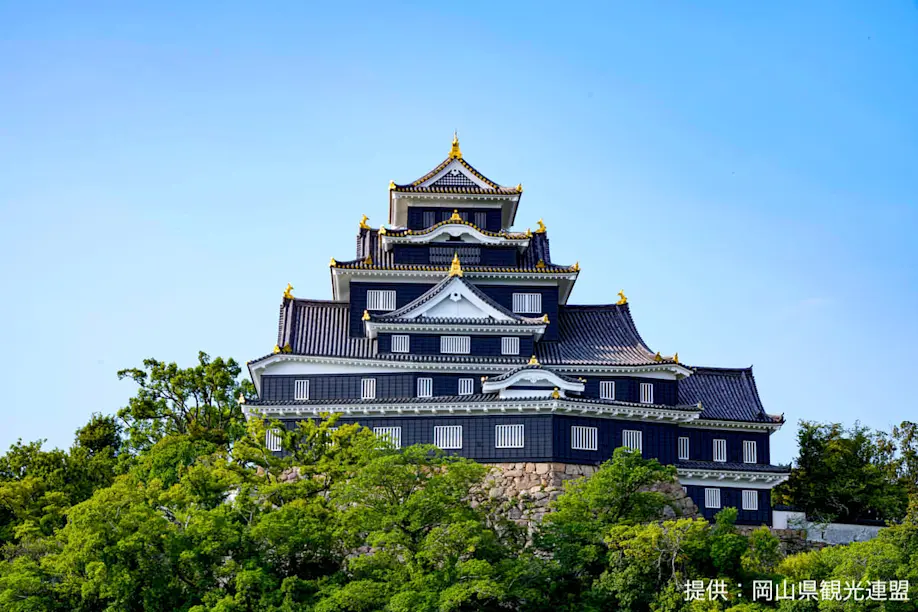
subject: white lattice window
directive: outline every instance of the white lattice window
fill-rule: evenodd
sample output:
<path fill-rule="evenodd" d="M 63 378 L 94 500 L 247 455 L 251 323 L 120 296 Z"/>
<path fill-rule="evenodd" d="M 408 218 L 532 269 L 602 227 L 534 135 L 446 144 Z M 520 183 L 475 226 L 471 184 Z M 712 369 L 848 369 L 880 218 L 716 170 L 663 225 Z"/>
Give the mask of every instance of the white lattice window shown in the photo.
<path fill-rule="evenodd" d="M 303 379 L 301 380 L 294 380 L 294 400 L 309 400 L 309 379 Z"/>
<path fill-rule="evenodd" d="M 720 493 L 720 488 L 705 488 L 705 508 L 721 508 Z"/>
<path fill-rule="evenodd" d="M 367 290 L 367 309 L 371 310 L 388 311 L 395 310 L 396 306 L 396 290 Z"/>
<path fill-rule="evenodd" d="M 681 487 L 683 494 L 687 495 L 688 493 L 686 485 Z"/>
<path fill-rule="evenodd" d="M 652 404 L 654 400 L 653 387 L 653 383 L 640 383 L 640 399 L 641 403 Z"/>
<path fill-rule="evenodd" d="M 598 447 L 598 428 L 586 426 L 571 426 L 571 448 L 575 450 L 597 451 Z"/>
<path fill-rule="evenodd" d="M 504 355 L 519 355 L 520 351 L 520 343 L 518 337 L 501 337 L 501 353 Z"/>
<path fill-rule="evenodd" d="M 727 458 L 726 445 L 726 439 L 713 439 L 713 460 L 719 462 L 726 462 Z"/>
<path fill-rule="evenodd" d="M 755 490 L 742 490 L 742 509 L 754 511 L 758 510 L 758 492 Z"/>
<path fill-rule="evenodd" d="M 470 395 L 474 393 L 474 378 L 460 378 L 458 382 L 458 395 Z"/>
<path fill-rule="evenodd" d="M 432 397 L 433 393 L 432 384 L 433 381 L 432 378 L 417 378 L 417 397 Z"/>
<path fill-rule="evenodd" d="M 743 459 L 744 463 L 757 463 L 757 445 L 755 441 L 743 441 Z"/>
<path fill-rule="evenodd" d="M 615 400 L 615 381 L 600 381 L 600 399 Z"/>
<path fill-rule="evenodd" d="M 393 335 L 391 339 L 391 352 L 396 353 L 408 353 L 410 345 L 410 335 Z"/>
<path fill-rule="evenodd" d="M 361 382 L 361 399 L 375 399 L 376 395 L 376 378 L 364 378 Z"/>
<path fill-rule="evenodd" d="M 475 212 L 474 215 L 474 225 L 482 229 L 486 229 L 487 221 L 487 213 L 483 212 Z"/>
<path fill-rule="evenodd" d="M 462 426 L 458 425 L 452 426 L 434 426 L 434 444 L 440 448 L 446 450 L 462 448 Z"/>
<path fill-rule="evenodd" d="M 638 451 L 642 451 L 642 432 L 639 430 L 623 430 L 622 433 L 623 446 L 627 448 L 633 449 Z"/>
<path fill-rule="evenodd" d="M 427 211 L 423 213 L 423 224 L 426 229 L 432 226 L 436 223 L 436 213 L 433 211 Z"/>
<path fill-rule="evenodd" d="M 440 352 L 444 354 L 469 354 L 470 350 L 470 336 L 441 336 L 440 348 Z"/>
<path fill-rule="evenodd" d="M 401 448 L 401 427 L 374 427 L 373 430 L 374 434 L 379 438 L 386 441 L 397 448 Z"/>
<path fill-rule="evenodd" d="M 266 439 L 265 443 L 268 450 L 274 452 L 282 450 L 282 439 L 279 430 L 270 429 L 266 431 Z"/>
<path fill-rule="evenodd" d="M 512 304 L 514 313 L 542 313 L 542 297 L 540 293 L 512 293 Z"/>
<path fill-rule="evenodd" d="M 495 432 L 495 448 L 524 448 L 524 424 L 512 424 L 510 425 L 496 425 Z"/>
<path fill-rule="evenodd" d="M 689 460 L 689 451 L 690 447 L 689 438 L 687 437 L 679 437 L 678 442 L 678 460 Z"/>

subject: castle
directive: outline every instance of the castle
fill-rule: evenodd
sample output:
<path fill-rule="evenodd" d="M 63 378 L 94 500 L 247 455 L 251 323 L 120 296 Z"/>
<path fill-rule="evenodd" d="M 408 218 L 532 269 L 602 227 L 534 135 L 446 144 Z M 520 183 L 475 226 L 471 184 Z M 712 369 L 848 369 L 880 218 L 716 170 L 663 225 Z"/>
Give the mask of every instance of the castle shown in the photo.
<path fill-rule="evenodd" d="M 616 447 L 627 446 L 675 467 L 685 491 L 709 520 L 723 507 L 736 506 L 739 524 L 772 524 L 770 490 L 788 477 L 788 468 L 769 464 L 769 438 L 785 420 L 764 411 L 750 368 L 694 367 L 649 349 L 637 331 L 625 294 L 619 291 L 617 303 L 601 305 L 572 305 L 568 300 L 581 267 L 552 262 L 547 229 L 540 219 L 536 230 L 512 231 L 523 189 L 496 184 L 465 161 L 455 135 L 447 159 L 410 184 L 389 184 L 389 224 L 377 229 L 360 220 L 354 259 L 330 261 L 332 300 L 299 299 L 287 287 L 280 308 L 277 343 L 273 352 L 247 364 L 258 394 L 245 408 L 292 428 L 297 421 L 338 412 L 342 423 L 360 423 L 400 447 L 423 442 L 486 464 L 514 462 L 595 465 L 609 458 Z M 278 436 L 268 432 L 268 447 L 280 453 Z"/>

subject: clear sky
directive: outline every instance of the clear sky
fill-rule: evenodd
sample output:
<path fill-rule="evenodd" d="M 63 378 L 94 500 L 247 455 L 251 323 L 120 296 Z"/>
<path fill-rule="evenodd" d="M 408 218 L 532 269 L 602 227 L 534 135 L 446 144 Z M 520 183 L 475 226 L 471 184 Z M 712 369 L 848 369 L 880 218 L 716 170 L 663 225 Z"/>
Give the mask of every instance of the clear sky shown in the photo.
<path fill-rule="evenodd" d="M 386 221 L 388 181 L 411 182 L 445 158 L 454 127 L 458 128 L 464 157 L 493 180 L 525 187 L 516 228 L 546 220 L 555 261 L 583 266 L 571 303 L 608 303 L 624 288 L 641 333 L 651 347 L 695 365 L 753 366 L 767 411 L 786 414 L 788 425 L 773 437 L 773 461 L 792 460 L 798 419 L 856 421 L 883 428 L 918 415 L 914 371 L 918 342 L 918 2 L 532 3 L 185 3 L 0 3 L 0 368 L 5 395 L 0 413 L 0 448 L 22 437 L 64 447 L 93 411 L 115 412 L 135 390 L 114 374 L 151 356 L 190 366 L 199 350 L 244 361 L 268 353 L 275 343 L 278 304 L 287 281 L 301 297 L 330 298 L 329 257 L 352 258 L 358 219 L 365 212 L 374 226 Z"/>

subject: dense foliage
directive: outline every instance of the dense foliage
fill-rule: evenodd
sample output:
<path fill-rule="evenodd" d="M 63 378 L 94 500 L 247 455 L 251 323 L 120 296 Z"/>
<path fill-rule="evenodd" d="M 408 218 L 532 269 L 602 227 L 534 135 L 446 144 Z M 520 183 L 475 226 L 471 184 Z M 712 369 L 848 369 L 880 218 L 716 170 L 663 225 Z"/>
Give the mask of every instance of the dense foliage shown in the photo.
<path fill-rule="evenodd" d="M 764 527 L 742 536 L 734 526 L 736 510 L 723 510 L 713 525 L 701 519 L 663 518 L 667 497 L 648 488 L 674 480 L 673 469 L 621 448 L 591 478 L 572 481 L 541 525 L 532 532 L 508 519 L 482 487 L 488 468 L 424 445 L 395 450 L 359 426 L 307 421 L 282 435 L 286 456 L 276 458 L 263 444 L 268 424 L 255 417 L 246 423 L 234 398 L 251 390 L 237 380 L 239 369 L 233 361 L 201 357 L 199 364 L 186 370 L 149 359 L 146 370 L 127 370 L 141 389 L 116 418 L 94 414 L 67 451 L 42 449 L 41 443 L 15 444 L 0 460 L 0 611 L 315 611 L 320 612 L 472 610 L 596 611 L 763 610 L 775 608 L 749 603 L 752 580 L 809 579 L 910 579 L 918 586 L 918 507 L 874 541 L 784 557 L 777 539 Z M 912 602 L 784 602 L 779 609 L 912 610 Z M 722 578 L 730 601 L 685 601 L 685 581 Z"/>

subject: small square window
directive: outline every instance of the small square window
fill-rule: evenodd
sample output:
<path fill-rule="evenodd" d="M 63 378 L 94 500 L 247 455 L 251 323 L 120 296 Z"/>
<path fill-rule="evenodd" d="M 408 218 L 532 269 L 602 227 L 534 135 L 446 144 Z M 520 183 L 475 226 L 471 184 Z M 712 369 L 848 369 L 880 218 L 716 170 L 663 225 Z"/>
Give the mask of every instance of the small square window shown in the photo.
<path fill-rule="evenodd" d="M 474 225 L 481 229 L 487 229 L 487 213 L 483 212 L 475 212 L 474 215 Z"/>
<path fill-rule="evenodd" d="M 470 336 L 441 336 L 440 341 L 440 351 L 444 354 L 469 354 L 470 350 Z"/>
<path fill-rule="evenodd" d="M 281 433 L 279 430 L 269 429 L 266 432 L 266 446 L 269 451 L 276 452 L 282 450 L 282 440 Z"/>
<path fill-rule="evenodd" d="M 361 399 L 375 399 L 376 395 L 376 378 L 366 378 L 362 379 L 361 392 Z"/>
<path fill-rule="evenodd" d="M 495 434 L 495 448 L 524 448 L 524 424 L 512 424 L 510 425 L 496 425 Z"/>
<path fill-rule="evenodd" d="M 542 295 L 539 293 L 512 293 L 512 300 L 513 312 L 520 314 L 537 314 L 542 313 Z"/>
<path fill-rule="evenodd" d="M 373 310 L 388 311 L 395 310 L 396 306 L 396 294 L 395 290 L 367 290 L 367 310 Z"/>
<path fill-rule="evenodd" d="M 713 439 L 713 461 L 720 462 L 726 462 L 727 458 L 726 445 L 726 439 Z"/>
<path fill-rule="evenodd" d="M 408 353 L 410 345 L 410 335 L 393 335 L 391 338 L 391 352 L 396 353 Z"/>
<path fill-rule="evenodd" d="M 423 214 L 423 222 L 424 228 L 428 228 L 432 226 L 436 223 L 436 213 L 433 211 L 425 211 Z"/>
<path fill-rule="evenodd" d="M 501 337 L 501 349 L 502 355 L 519 355 L 520 351 L 520 346 L 519 337 Z"/>
<path fill-rule="evenodd" d="M 653 383 L 640 383 L 640 399 L 641 403 L 652 404 L 654 400 L 653 387 Z"/>
<path fill-rule="evenodd" d="M 689 437 L 679 437 L 678 442 L 678 460 L 689 460 Z"/>
<path fill-rule="evenodd" d="M 401 427 L 374 427 L 373 431 L 376 436 L 390 443 L 397 448 L 401 448 Z"/>
<path fill-rule="evenodd" d="M 639 430 L 623 430 L 622 433 L 623 446 L 638 451 L 642 451 L 642 432 Z"/>
<path fill-rule="evenodd" d="M 462 449 L 462 426 L 456 425 L 454 426 L 434 426 L 434 444 L 440 448 L 446 450 Z"/>
<path fill-rule="evenodd" d="M 295 380 L 294 385 L 294 400 L 300 401 L 309 399 L 309 379 L 304 379 L 302 380 Z"/>
<path fill-rule="evenodd" d="M 571 426 L 571 448 L 574 450 L 596 451 L 598 447 L 598 428 L 585 426 Z"/>
<path fill-rule="evenodd" d="M 720 488 L 705 488 L 705 507 L 710 509 L 717 508 L 721 508 L 720 495 Z"/>
<path fill-rule="evenodd" d="M 600 381 L 600 399 L 615 400 L 615 381 Z"/>
<path fill-rule="evenodd" d="M 757 463 L 757 446 L 755 441 L 743 441 L 743 459 L 744 463 Z"/>
<path fill-rule="evenodd" d="M 474 378 L 460 378 L 458 382 L 458 395 L 470 395 L 474 393 Z"/>
<path fill-rule="evenodd" d="M 758 510 L 758 492 L 754 490 L 742 490 L 742 509 L 747 510 L 754 511 Z"/>
<path fill-rule="evenodd" d="M 433 397 L 432 388 L 432 378 L 417 378 L 417 397 Z"/>

